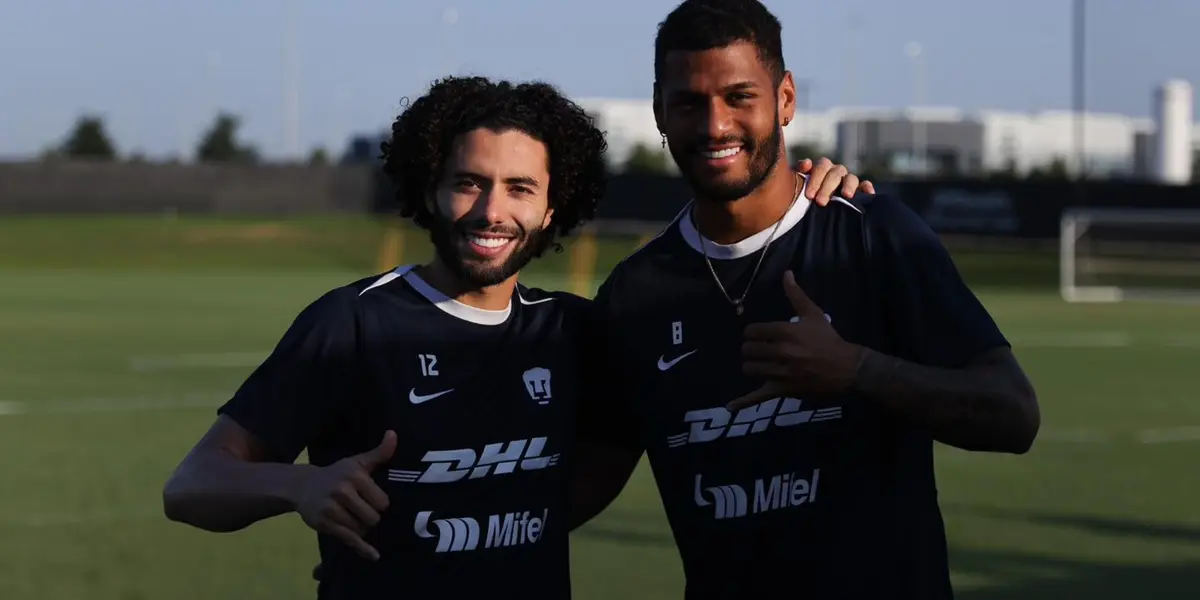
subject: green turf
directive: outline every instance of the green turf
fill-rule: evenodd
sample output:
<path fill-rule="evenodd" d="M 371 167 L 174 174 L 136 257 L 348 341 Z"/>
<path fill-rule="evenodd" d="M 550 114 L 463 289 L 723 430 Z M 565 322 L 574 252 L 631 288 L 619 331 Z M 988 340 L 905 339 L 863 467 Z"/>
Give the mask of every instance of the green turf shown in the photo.
<path fill-rule="evenodd" d="M 6 600 L 265 599 L 313 597 L 314 539 L 296 517 L 284 517 L 235 534 L 208 534 L 167 522 L 160 514 L 160 485 L 182 455 L 213 418 L 212 408 L 233 390 L 306 302 L 329 288 L 375 271 L 382 227 L 349 218 L 284 222 L 127 219 L 10 219 L 0 222 L 0 444 L 0 597 Z M 1200 429 L 1200 408 L 1193 387 L 1200 354 L 1200 309 L 1181 305 L 1129 304 L 1090 306 L 1064 304 L 1048 291 L 1025 286 L 1013 292 L 988 287 L 981 295 L 1015 344 L 1041 395 L 1044 433 L 1031 454 L 1021 457 L 980 455 L 939 448 L 938 473 L 959 597 L 969 600 L 1195 598 L 1200 587 Z M 586 600 L 679 598 L 680 569 L 652 482 L 643 470 L 615 506 L 573 538 L 576 597 Z M 1051 261 L 1044 257 L 1002 258 L 966 255 L 960 261 L 978 284 L 1044 282 Z M 564 285 L 567 254 L 550 257 L 527 278 L 533 283 Z M 601 264 L 613 264 L 632 242 L 602 243 Z M 406 258 L 426 257 L 421 236 L 410 236 Z"/>

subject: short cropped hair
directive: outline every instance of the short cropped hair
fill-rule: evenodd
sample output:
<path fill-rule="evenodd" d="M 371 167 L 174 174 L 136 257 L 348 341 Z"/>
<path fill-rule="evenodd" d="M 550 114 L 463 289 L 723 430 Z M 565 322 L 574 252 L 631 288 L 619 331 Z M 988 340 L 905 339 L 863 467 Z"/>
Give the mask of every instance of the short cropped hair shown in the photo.
<path fill-rule="evenodd" d="M 724 47 L 739 42 L 749 42 L 757 47 L 760 60 L 770 73 L 776 86 L 783 81 L 785 70 L 781 37 L 781 23 L 759 0 L 686 0 L 678 6 L 659 24 L 655 42 L 655 87 L 663 78 L 667 53 L 675 51 L 694 52 Z"/>

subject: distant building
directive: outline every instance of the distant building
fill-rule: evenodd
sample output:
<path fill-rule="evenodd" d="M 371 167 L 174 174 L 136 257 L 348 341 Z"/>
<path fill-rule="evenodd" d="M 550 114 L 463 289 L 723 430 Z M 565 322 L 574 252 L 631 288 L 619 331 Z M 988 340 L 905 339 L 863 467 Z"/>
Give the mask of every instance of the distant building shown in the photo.
<path fill-rule="evenodd" d="M 885 165 L 894 172 L 953 172 L 968 174 L 1013 170 L 1020 175 L 1060 160 L 1072 173 L 1079 169 L 1075 148 L 1076 115 L 1065 110 L 1028 113 L 996 111 L 965 112 L 956 109 L 924 108 L 906 110 L 838 107 L 822 111 L 798 112 L 796 119 L 784 130 L 788 145 L 804 144 L 824 155 L 835 156 L 858 169 L 865 165 Z M 1084 113 L 1082 122 L 1084 137 L 1084 169 L 1094 175 L 1140 178 L 1151 178 L 1159 145 L 1154 119 L 1111 114 Z M 611 163 L 622 164 L 636 143 L 655 149 L 662 147 L 649 100 L 622 100 L 590 99 L 580 101 L 608 134 Z M 1200 152 L 1200 127 L 1191 127 L 1186 135 L 1194 152 Z"/>
<path fill-rule="evenodd" d="M 950 108 L 885 109 L 836 107 L 821 111 L 798 111 L 796 119 L 783 130 L 788 146 L 805 145 L 818 155 L 835 157 L 856 169 L 883 167 L 894 173 L 954 173 L 968 175 L 1007 171 L 1023 174 L 1059 161 L 1071 172 L 1077 171 L 1075 114 L 1067 111 L 1024 113 L 986 110 L 971 112 Z M 1200 157 L 1200 127 L 1186 124 L 1191 118 L 1191 89 L 1185 82 L 1167 82 L 1155 92 L 1155 112 L 1159 120 L 1168 123 L 1168 136 L 1160 138 L 1155 119 L 1111 114 L 1085 113 L 1082 117 L 1084 147 L 1083 166 L 1090 175 L 1177 181 L 1200 176 L 1183 157 Z M 578 102 L 593 115 L 608 137 L 609 161 L 615 168 L 623 164 L 638 144 L 653 150 L 662 150 L 650 100 L 610 99 L 585 99 Z M 360 136 L 352 140 L 343 160 L 366 162 L 379 160 L 379 142 L 387 138 L 385 134 Z"/>

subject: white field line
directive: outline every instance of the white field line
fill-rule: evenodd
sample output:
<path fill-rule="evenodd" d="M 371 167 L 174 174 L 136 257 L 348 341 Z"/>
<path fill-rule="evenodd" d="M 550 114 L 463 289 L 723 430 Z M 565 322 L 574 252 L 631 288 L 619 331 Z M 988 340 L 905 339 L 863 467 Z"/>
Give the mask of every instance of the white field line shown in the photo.
<path fill-rule="evenodd" d="M 192 394 L 176 396 L 143 396 L 139 397 L 87 398 L 67 400 L 44 400 L 40 401 L 20 400 L 11 401 L 0 400 L 0 416 L 40 415 L 45 414 L 77 415 L 101 413 L 160 412 L 209 408 L 214 409 L 228 397 L 218 394 Z"/>
<path fill-rule="evenodd" d="M 220 394 L 196 394 L 179 396 L 153 396 L 118 398 L 89 398 L 72 400 L 18 401 L 0 401 L 0 417 L 30 415 L 81 415 L 103 413 L 164 412 L 201 409 L 215 409 L 228 397 Z M 1143 444 L 1159 444 L 1200 442 L 1200 425 L 1183 425 L 1170 427 L 1149 428 L 1132 431 L 1117 431 L 1086 427 L 1043 428 L 1039 433 L 1038 442 L 1089 445 L 1105 445 L 1127 441 Z"/>
<path fill-rule="evenodd" d="M 1120 331 L 1109 331 L 1105 332 L 1018 332 L 1007 335 L 1013 346 L 1031 348 L 1124 348 L 1134 346 L 1150 346 L 1192 349 L 1200 348 L 1200 334 L 1183 334 L 1161 335 L 1139 334 Z"/>
<path fill-rule="evenodd" d="M 1083 427 L 1073 427 L 1071 428 L 1045 428 L 1039 431 L 1037 441 L 1074 444 L 1107 444 L 1115 441 L 1115 436 L 1111 433 L 1100 429 Z"/>
<path fill-rule="evenodd" d="M 257 366 L 268 356 L 269 352 L 234 352 L 195 354 L 137 356 L 130 359 L 129 363 L 130 369 L 136 372 L 144 372 L 179 369 L 206 368 L 244 368 Z"/>
<path fill-rule="evenodd" d="M 1153 444 L 1191 442 L 1200 441 L 1200 426 L 1182 426 L 1167 428 L 1142 430 L 1138 434 L 1138 442 L 1145 444 Z"/>
<path fill-rule="evenodd" d="M 1043 348 L 1123 348 L 1133 345 L 1135 341 L 1134 337 L 1124 332 L 1081 332 L 1079 333 L 1014 333 L 1007 336 L 1010 342 L 1016 347 Z"/>
<path fill-rule="evenodd" d="M 0 529 L 9 528 L 39 528 L 84 526 L 100 524 L 115 524 L 154 519 L 166 520 L 161 508 L 157 509 L 143 508 L 138 510 L 103 512 L 93 512 L 85 511 L 77 512 L 12 514 L 0 516 Z"/>
<path fill-rule="evenodd" d="M 1008 334 L 1008 338 L 1015 346 L 1029 348 L 1123 348 L 1142 345 L 1200 349 L 1200 333 L 1191 335 L 1183 334 L 1160 336 L 1132 334 L 1124 331 L 1094 331 L 1090 332 L 1016 332 Z M 256 367 L 269 355 L 269 351 L 238 351 L 240 352 L 197 353 L 170 355 L 154 355 L 136 356 L 129 359 L 129 368 L 136 372 L 146 372 L 187 369 L 241 368 Z"/>

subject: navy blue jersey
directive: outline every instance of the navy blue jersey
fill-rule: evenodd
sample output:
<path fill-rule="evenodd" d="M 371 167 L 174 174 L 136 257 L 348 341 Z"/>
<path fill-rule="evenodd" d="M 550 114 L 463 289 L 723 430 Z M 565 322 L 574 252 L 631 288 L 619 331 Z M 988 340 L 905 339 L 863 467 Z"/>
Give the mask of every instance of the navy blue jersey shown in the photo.
<path fill-rule="evenodd" d="M 784 217 L 739 315 L 717 286 L 700 250 L 707 248 L 714 269 L 731 297 L 741 297 L 771 230 L 723 247 L 701 239 L 687 210 L 661 234 L 617 267 L 596 297 L 596 309 L 608 338 L 609 381 L 618 382 L 605 409 L 584 415 L 591 434 L 647 451 L 688 578 L 686 598 L 802 598 L 943 599 L 951 597 L 944 528 L 937 501 L 931 436 L 867 399 L 847 394 L 773 399 L 731 414 L 724 405 L 763 384 L 741 373 L 742 330 L 749 323 L 787 321 L 796 316 L 783 291 L 782 276 L 789 268 L 843 339 L 928 366 L 957 367 L 987 350 L 1007 343 L 984 308 L 963 282 L 944 247 L 927 225 L 905 205 L 889 197 L 865 195 L 818 209 L 801 198 Z"/>
<path fill-rule="evenodd" d="M 485 311 L 462 304 L 437 292 L 407 267 L 331 291 L 304 310 L 269 357 L 221 410 L 267 443 L 280 461 L 292 461 L 306 448 L 312 465 L 326 465 L 377 446 L 388 428 L 398 433 L 398 448 L 391 462 L 374 475 L 391 505 L 366 540 L 381 552 L 377 564 L 360 558 L 336 539 L 318 536 L 322 564 L 319 598 L 570 598 L 567 515 L 568 459 L 571 453 L 577 382 L 576 329 L 590 303 L 579 297 L 518 286 L 507 311 Z"/>

